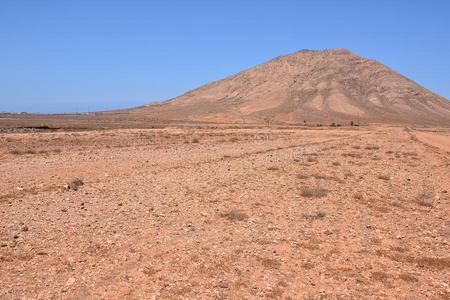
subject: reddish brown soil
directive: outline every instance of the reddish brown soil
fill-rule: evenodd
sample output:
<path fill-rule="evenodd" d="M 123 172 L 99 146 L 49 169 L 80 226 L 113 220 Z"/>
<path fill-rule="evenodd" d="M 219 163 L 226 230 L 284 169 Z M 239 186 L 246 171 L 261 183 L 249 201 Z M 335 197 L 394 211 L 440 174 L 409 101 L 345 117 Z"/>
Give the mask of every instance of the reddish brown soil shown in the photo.
<path fill-rule="evenodd" d="M 326 129 L 322 130 L 218 128 L 125 129 L 101 131 L 67 132 L 0 133 L 0 299 L 258 299 L 356 299 L 367 298 L 450 299 L 450 209 L 449 194 L 450 158 L 446 153 L 421 142 L 403 128 Z M 83 185 L 71 183 L 76 177 L 82 180 Z"/>
<path fill-rule="evenodd" d="M 418 139 L 430 145 L 441 149 L 445 151 L 450 153 L 450 134 L 447 132 L 442 133 L 438 132 L 416 132 L 415 135 Z"/>

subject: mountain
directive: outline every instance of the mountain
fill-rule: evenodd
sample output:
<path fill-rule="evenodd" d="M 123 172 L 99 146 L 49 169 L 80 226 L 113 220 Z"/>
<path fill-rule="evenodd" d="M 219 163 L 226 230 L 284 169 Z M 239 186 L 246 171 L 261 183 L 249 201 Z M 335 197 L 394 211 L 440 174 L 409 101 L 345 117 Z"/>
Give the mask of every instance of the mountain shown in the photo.
<path fill-rule="evenodd" d="M 384 123 L 450 126 L 450 105 L 448 100 L 428 90 L 377 61 L 363 58 L 345 49 L 331 49 L 327 50 L 302 50 L 292 54 L 279 57 L 224 79 L 210 83 L 180 96 L 162 103 L 150 104 L 128 111 L 133 114 L 144 114 L 150 118 L 162 120 L 229 123 L 256 123 L 301 124 L 305 121 L 310 124 L 328 124 L 333 122 L 347 124 L 351 121 L 365 123 Z"/>

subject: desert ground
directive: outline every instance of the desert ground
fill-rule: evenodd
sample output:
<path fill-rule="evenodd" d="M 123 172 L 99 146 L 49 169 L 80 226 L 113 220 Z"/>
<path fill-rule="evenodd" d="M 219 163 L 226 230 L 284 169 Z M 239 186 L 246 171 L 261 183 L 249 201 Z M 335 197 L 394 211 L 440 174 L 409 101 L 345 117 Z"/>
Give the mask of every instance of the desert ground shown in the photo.
<path fill-rule="evenodd" d="M 4 130 L 0 135 L 0 299 L 386 299 L 450 299 L 450 130 L 416 130 L 404 127 L 374 126 L 324 128 L 193 126 L 163 128 L 56 131 L 41 129 Z"/>

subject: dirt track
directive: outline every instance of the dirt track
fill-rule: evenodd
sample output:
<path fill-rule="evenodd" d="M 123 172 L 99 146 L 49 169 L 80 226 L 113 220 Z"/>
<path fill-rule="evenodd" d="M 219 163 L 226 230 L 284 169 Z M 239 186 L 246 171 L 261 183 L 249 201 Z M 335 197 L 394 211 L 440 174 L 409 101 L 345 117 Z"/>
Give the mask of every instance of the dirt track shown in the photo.
<path fill-rule="evenodd" d="M 33 298 L 43 299 L 54 298 L 74 299 L 87 298 L 127 299 L 152 298 L 248 299 L 265 298 L 293 299 L 352 298 L 423 298 L 448 299 L 450 295 L 450 213 L 449 192 L 445 185 L 449 178 L 450 161 L 447 155 L 429 148 L 413 139 L 401 128 L 365 129 L 355 130 L 186 129 L 118 130 L 71 133 L 0 134 L 0 299 Z M 85 182 L 77 190 L 64 188 L 76 177 Z"/>
<path fill-rule="evenodd" d="M 441 149 L 445 151 L 450 153 L 450 134 L 446 133 L 426 132 L 416 132 L 415 135 L 418 139 L 430 145 Z"/>

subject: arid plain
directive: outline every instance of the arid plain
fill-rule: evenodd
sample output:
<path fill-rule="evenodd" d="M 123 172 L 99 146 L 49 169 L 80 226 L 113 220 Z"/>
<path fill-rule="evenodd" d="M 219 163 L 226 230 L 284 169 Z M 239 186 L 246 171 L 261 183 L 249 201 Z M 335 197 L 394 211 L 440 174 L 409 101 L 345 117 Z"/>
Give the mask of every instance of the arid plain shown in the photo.
<path fill-rule="evenodd" d="M 305 128 L 299 127 L 240 127 L 218 126 L 173 126 L 151 129 L 122 129 L 75 131 L 6 131 L 0 134 L 0 299 L 236 299 L 359 299 L 364 298 L 449 299 L 450 295 L 450 181 L 449 130 L 418 131 L 407 127 L 379 126 Z"/>

